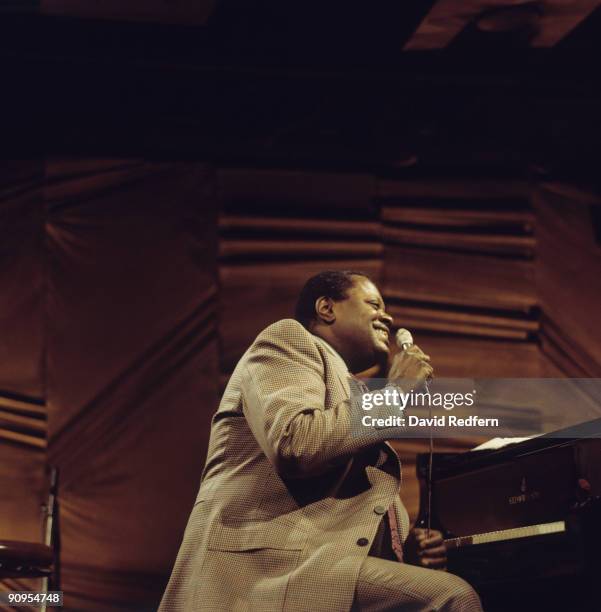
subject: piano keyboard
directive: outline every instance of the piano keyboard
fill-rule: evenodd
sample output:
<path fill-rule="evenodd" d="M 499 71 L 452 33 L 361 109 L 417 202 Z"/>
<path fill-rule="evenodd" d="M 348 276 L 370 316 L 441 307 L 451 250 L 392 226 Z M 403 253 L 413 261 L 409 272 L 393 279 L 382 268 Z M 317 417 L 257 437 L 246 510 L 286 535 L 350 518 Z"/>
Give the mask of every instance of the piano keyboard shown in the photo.
<path fill-rule="evenodd" d="M 480 544 L 510 540 L 557 533 L 561 533 L 566 531 L 565 521 L 558 521 L 553 522 L 489 532 L 454 538 L 446 539 L 445 543 L 448 549 Z"/>

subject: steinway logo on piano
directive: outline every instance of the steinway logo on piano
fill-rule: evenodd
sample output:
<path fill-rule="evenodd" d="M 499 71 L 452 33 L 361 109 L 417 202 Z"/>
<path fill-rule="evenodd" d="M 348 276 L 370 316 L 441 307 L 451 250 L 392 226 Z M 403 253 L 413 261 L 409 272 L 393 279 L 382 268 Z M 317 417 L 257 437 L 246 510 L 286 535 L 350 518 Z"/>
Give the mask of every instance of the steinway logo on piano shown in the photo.
<path fill-rule="evenodd" d="M 522 477 L 520 487 L 521 495 L 510 496 L 508 499 L 509 505 L 512 505 L 524 503 L 537 500 L 540 498 L 540 492 L 535 490 L 529 492 L 527 485 L 526 477 Z"/>

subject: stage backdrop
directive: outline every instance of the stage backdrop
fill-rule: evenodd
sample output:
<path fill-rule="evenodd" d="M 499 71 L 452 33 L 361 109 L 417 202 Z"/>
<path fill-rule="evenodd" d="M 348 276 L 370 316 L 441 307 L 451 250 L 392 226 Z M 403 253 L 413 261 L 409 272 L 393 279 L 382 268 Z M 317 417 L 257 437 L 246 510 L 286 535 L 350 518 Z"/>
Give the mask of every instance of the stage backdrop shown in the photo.
<path fill-rule="evenodd" d="M 0 375 L 7 414 L 16 415 L 9 402 L 21 406 L 21 417 L 30 403 L 47 412 L 42 422 L 47 430 L 38 447 L 29 440 L 2 443 L 2 489 L 15 491 L 1 505 L 12 519 L 0 537 L 40 540 L 38 505 L 44 495 L 43 461 L 59 467 L 62 584 L 68 609 L 95 610 L 155 607 L 181 540 L 181 530 L 195 496 L 204 459 L 211 415 L 218 399 L 218 362 L 216 324 L 216 212 L 212 175 L 200 164 L 162 164 L 139 161 L 49 161 L 39 164 L 14 172 L 3 210 L 11 222 L 4 224 L 2 325 L 3 359 Z M 7 423 L 3 437 L 27 433 L 25 426 Z"/>
<path fill-rule="evenodd" d="M 308 276 L 325 268 L 365 270 L 380 284 L 388 309 L 433 359 L 437 375 L 478 377 L 599 376 L 601 341 L 595 323 L 600 294 L 595 272 L 599 267 L 598 197 L 565 187 L 494 179 L 401 179 L 369 173 L 326 172 L 303 169 L 209 168 L 201 163 L 152 163 L 141 160 L 47 160 L 6 164 L 0 176 L 1 257 L 0 278 L 0 538 L 40 540 L 39 507 L 46 493 L 45 464 L 58 465 L 62 572 L 67 610 L 155 609 L 176 555 L 204 463 L 211 416 L 234 365 L 258 332 L 274 320 L 292 316 L 296 294 Z M 413 517 L 419 509 L 414 455 L 428 444 L 394 442 L 404 464 L 402 497 Z M 437 450 L 462 450 L 476 442 L 464 439 L 437 442 Z"/>

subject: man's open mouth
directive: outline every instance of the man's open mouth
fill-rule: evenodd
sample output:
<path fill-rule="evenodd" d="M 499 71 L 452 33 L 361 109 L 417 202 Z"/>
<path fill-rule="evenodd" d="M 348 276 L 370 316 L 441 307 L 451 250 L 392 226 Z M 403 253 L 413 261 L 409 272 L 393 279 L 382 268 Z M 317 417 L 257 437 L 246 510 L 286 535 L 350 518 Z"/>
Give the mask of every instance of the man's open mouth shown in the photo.
<path fill-rule="evenodd" d="M 377 336 L 383 340 L 387 343 L 388 343 L 389 338 L 389 334 L 387 329 L 380 328 L 376 328 L 376 332 Z"/>

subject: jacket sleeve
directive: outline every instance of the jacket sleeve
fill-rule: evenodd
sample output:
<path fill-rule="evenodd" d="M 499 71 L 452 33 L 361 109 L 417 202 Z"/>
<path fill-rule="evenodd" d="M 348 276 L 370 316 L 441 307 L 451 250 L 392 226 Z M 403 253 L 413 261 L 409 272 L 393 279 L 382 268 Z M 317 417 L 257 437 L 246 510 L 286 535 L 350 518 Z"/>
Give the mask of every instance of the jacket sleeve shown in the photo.
<path fill-rule="evenodd" d="M 321 473 L 344 461 L 360 450 L 386 439 L 384 432 L 357 426 L 360 414 L 353 419 L 351 403 L 348 399 L 329 409 L 325 409 L 326 389 L 322 357 L 310 335 L 297 321 L 284 320 L 270 326 L 260 334 L 247 353 L 242 373 L 243 408 L 246 419 L 257 441 L 280 475 L 288 477 L 303 477 Z"/>

